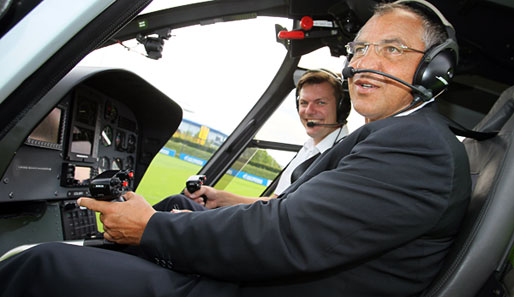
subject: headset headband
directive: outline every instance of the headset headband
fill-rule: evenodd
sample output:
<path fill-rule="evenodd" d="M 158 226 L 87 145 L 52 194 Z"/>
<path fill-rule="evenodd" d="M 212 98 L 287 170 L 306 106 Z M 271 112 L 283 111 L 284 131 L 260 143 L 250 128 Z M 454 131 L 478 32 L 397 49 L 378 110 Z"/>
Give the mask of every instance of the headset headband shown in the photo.
<path fill-rule="evenodd" d="M 445 27 L 449 27 L 454 31 L 455 31 L 453 26 L 444 16 L 436 7 L 427 1 L 423 0 L 398 0 L 394 2 L 399 4 L 402 3 L 412 2 L 410 3 L 417 3 L 424 6 L 429 8 L 430 10 L 436 14 L 441 21 L 441 22 Z"/>
<path fill-rule="evenodd" d="M 302 77 L 308 73 L 311 73 L 322 72 L 327 74 L 334 78 L 334 79 L 340 83 L 342 83 L 342 79 L 335 73 L 327 69 L 323 68 L 320 68 L 316 69 L 312 69 L 306 70 Z"/>
<path fill-rule="evenodd" d="M 436 47 L 440 48 L 452 48 L 454 51 L 456 62 L 458 65 L 459 55 L 456 36 L 455 30 L 453 26 L 439 10 L 432 4 L 427 1 L 423 0 L 398 0 L 393 3 L 409 5 L 409 3 L 414 4 L 421 6 L 435 15 L 440 22 L 445 28 L 447 35 L 447 40 L 441 44 Z"/>

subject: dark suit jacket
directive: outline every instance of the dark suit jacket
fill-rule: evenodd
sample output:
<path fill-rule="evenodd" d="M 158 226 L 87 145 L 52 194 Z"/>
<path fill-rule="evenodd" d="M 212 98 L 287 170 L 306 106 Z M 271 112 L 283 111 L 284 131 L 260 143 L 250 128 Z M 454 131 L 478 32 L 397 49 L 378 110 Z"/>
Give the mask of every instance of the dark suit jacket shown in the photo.
<path fill-rule="evenodd" d="M 332 149 L 326 152 L 278 199 L 196 213 L 174 214 L 161 212 L 153 215 L 146 228 L 140 245 L 149 258 L 171 264 L 174 270 L 198 276 L 198 285 L 191 294 L 195 296 L 318 296 L 409 296 L 419 294 L 436 274 L 457 231 L 469 200 L 471 186 L 467 156 L 462 145 L 448 128 L 444 119 L 429 106 L 407 116 L 389 118 L 367 124 L 348 136 Z"/>

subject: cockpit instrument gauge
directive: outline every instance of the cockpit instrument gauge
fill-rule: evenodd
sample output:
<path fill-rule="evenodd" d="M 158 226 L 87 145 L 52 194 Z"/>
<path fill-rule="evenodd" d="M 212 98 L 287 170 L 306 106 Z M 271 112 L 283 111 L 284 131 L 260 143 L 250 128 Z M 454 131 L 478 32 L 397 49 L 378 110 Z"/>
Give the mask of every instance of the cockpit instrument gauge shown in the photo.
<path fill-rule="evenodd" d="M 134 134 L 130 134 L 127 140 L 127 152 L 129 153 L 133 153 L 135 151 L 136 143 L 136 138 Z"/>
<path fill-rule="evenodd" d="M 131 156 L 130 156 L 126 158 L 125 166 L 125 170 L 133 170 L 134 168 L 134 158 Z"/>
<path fill-rule="evenodd" d="M 104 156 L 105 157 L 100 158 L 98 166 L 99 172 L 98 172 L 99 174 L 105 171 L 110 169 L 110 162 L 109 158 Z"/>
<path fill-rule="evenodd" d="M 107 147 L 112 145 L 113 135 L 113 130 L 110 125 L 106 125 L 102 130 L 101 135 L 101 141 L 103 145 Z"/>
<path fill-rule="evenodd" d="M 117 131 L 116 133 L 115 140 L 115 149 L 118 151 L 125 151 L 125 147 L 124 149 L 125 143 L 125 132 L 121 131 Z"/>
<path fill-rule="evenodd" d="M 116 108 L 112 103 L 108 102 L 107 102 L 105 106 L 104 115 L 105 120 L 109 121 L 113 124 L 116 120 L 118 116 L 118 112 Z"/>
<path fill-rule="evenodd" d="M 111 170 L 122 170 L 123 168 L 123 162 L 121 158 L 114 158 L 116 159 L 112 160 L 111 166 Z"/>

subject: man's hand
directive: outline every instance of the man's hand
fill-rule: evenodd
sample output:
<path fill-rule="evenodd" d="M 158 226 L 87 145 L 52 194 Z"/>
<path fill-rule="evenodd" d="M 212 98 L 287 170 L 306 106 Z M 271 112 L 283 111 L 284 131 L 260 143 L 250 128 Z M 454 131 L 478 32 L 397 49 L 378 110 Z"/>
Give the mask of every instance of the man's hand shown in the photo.
<path fill-rule="evenodd" d="M 123 196 L 126 202 L 114 202 L 100 201 L 90 198 L 81 197 L 77 202 L 78 204 L 94 211 L 100 212 L 100 219 L 104 226 L 104 239 L 121 244 L 135 245 L 139 245 L 142 236 L 146 226 L 151 216 L 156 212 L 148 202 L 142 197 L 132 192 L 128 192 Z"/>
<path fill-rule="evenodd" d="M 222 198 L 219 191 L 209 186 L 201 186 L 200 189 L 193 193 L 190 193 L 185 187 L 184 194 L 189 198 L 195 202 L 208 208 L 212 209 L 220 206 L 224 206 L 221 202 Z M 202 195 L 205 195 L 207 198 L 207 203 L 204 202 Z"/>
<path fill-rule="evenodd" d="M 189 193 L 186 188 L 184 191 L 185 195 L 197 203 L 204 205 L 208 208 L 211 209 L 218 207 L 222 207 L 234 205 L 239 204 L 248 204 L 253 203 L 258 200 L 269 200 L 269 197 L 248 197 L 242 196 L 222 190 L 218 190 L 209 186 L 204 186 L 202 185 L 200 189 L 193 193 Z M 205 195 L 207 198 L 207 204 L 205 204 L 201 195 Z"/>

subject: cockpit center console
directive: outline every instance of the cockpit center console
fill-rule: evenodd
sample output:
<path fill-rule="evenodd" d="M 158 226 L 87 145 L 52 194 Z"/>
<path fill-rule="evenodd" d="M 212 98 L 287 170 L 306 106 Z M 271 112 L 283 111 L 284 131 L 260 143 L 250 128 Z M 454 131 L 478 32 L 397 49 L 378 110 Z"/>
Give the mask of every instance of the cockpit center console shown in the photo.
<path fill-rule="evenodd" d="M 96 217 L 92 211 L 78 207 L 76 199 L 83 196 L 90 196 L 89 186 L 92 179 L 104 172 L 122 170 L 134 174 L 138 147 L 138 123 L 132 110 L 123 103 L 85 85 L 79 85 L 63 98 L 37 126 L 18 149 L 0 184 L 0 202 L 5 209 L 14 204 L 27 205 L 44 201 L 48 203 L 59 204 L 62 220 L 64 239 L 80 239 L 94 236 L 97 232 Z M 129 179 L 125 189 L 133 190 L 133 179 Z"/>

